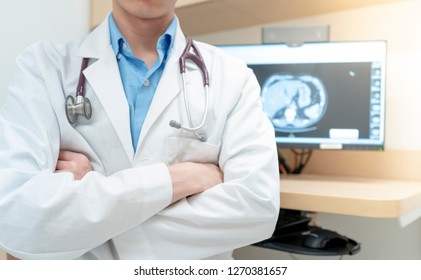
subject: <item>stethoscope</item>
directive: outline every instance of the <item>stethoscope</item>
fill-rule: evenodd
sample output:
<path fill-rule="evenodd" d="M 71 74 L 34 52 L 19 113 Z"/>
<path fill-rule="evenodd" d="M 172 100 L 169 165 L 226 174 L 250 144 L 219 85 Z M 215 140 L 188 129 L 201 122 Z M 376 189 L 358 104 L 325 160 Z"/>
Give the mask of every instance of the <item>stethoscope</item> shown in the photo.
<path fill-rule="evenodd" d="M 207 140 L 205 135 L 198 134 L 197 131 L 203 127 L 207 117 L 209 100 L 209 75 L 206 66 L 199 50 L 196 45 L 190 37 L 186 36 L 187 43 L 185 48 L 182 54 L 179 59 L 179 63 L 180 71 L 182 77 L 184 102 L 189 123 L 189 126 L 186 126 L 172 119 L 169 124 L 172 127 L 185 130 L 191 132 L 203 142 Z M 185 65 L 187 58 L 194 62 L 201 72 L 202 74 L 204 88 L 205 94 L 205 107 L 203 115 L 200 124 L 194 127 L 193 124 L 190 112 L 186 82 L 186 65 Z M 191 49 L 194 52 L 190 52 Z"/>
<path fill-rule="evenodd" d="M 89 100 L 85 95 L 85 85 L 86 79 L 83 72 L 88 66 L 89 58 L 83 58 L 80 72 L 79 79 L 76 91 L 76 101 L 71 95 L 67 96 L 66 101 L 66 115 L 68 120 L 70 124 L 74 125 L 78 119 L 78 115 L 84 115 L 86 119 L 90 120 L 92 113 L 92 106 Z"/>
<path fill-rule="evenodd" d="M 197 46 L 190 37 L 186 36 L 186 46 L 182 54 L 179 59 L 179 67 L 182 78 L 184 102 L 188 119 L 189 126 L 186 126 L 181 123 L 174 120 L 170 121 L 169 125 L 174 128 L 181 129 L 191 132 L 203 142 L 207 140 L 206 136 L 198 134 L 197 131 L 203 127 L 207 117 L 209 100 L 209 75 L 205 63 Z M 186 82 L 186 59 L 193 61 L 202 73 L 203 82 L 205 93 L 205 107 L 201 122 L 196 126 L 194 126 L 190 112 Z M 88 66 L 89 58 L 83 58 L 76 93 L 76 101 L 70 94 L 66 99 L 66 113 L 69 123 L 73 125 L 75 124 L 79 115 L 83 115 L 86 119 L 90 120 L 92 113 L 92 106 L 89 100 L 85 95 L 85 87 L 86 79 L 83 72 Z"/>

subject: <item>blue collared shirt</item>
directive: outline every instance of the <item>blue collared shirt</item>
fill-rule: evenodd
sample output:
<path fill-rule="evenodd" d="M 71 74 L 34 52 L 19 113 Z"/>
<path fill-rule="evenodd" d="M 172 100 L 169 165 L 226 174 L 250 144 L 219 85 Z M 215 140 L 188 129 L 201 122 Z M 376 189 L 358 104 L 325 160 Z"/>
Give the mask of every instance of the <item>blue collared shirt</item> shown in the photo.
<path fill-rule="evenodd" d="M 110 38 L 112 47 L 117 59 L 121 78 L 127 100 L 129 105 L 130 115 L 130 124 L 133 148 L 136 150 L 141 130 L 148 111 L 168 58 L 172 49 L 177 23 L 177 18 L 175 17 L 163 35 L 158 39 L 157 46 L 158 58 L 149 69 L 144 61 L 139 59 L 133 55 L 132 51 L 128 43 L 122 35 L 117 26 L 113 18 L 112 14 L 109 15 L 109 22 Z"/>

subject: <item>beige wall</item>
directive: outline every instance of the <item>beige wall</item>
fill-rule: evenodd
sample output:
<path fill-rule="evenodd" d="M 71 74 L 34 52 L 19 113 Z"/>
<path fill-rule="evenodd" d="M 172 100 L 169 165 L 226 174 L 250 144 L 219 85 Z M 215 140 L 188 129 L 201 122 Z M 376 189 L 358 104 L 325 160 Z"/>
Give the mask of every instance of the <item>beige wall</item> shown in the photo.
<path fill-rule="evenodd" d="M 112 1 L 110 0 L 91 0 L 90 3 L 90 29 L 92 29 L 101 23 L 104 19 L 107 13 L 111 10 L 112 6 Z"/>

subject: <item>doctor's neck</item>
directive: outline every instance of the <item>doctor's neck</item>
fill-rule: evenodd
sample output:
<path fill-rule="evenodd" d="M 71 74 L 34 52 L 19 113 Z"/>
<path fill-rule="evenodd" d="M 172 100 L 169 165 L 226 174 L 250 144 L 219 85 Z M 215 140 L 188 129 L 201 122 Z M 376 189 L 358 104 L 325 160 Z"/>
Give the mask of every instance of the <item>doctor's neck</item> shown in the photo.
<path fill-rule="evenodd" d="M 134 55 L 138 57 L 150 53 L 156 53 L 156 45 L 159 38 L 166 30 L 170 24 L 174 16 L 174 9 L 165 12 L 156 16 L 143 16 L 142 13 L 133 13 L 125 9 L 118 5 L 113 5 L 112 15 L 121 33 L 130 45 Z"/>

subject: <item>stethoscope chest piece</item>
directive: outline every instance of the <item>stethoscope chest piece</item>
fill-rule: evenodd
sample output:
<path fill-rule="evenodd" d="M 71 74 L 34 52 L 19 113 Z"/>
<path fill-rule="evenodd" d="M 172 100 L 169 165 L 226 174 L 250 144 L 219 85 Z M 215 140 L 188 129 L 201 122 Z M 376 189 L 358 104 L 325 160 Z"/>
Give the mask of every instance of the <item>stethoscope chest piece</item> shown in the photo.
<path fill-rule="evenodd" d="M 88 67 L 89 58 L 83 58 L 79 78 L 79 80 L 76 91 L 76 100 L 72 95 L 67 96 L 65 106 L 66 115 L 68 120 L 70 124 L 74 125 L 77 120 L 79 115 L 83 115 L 86 119 L 90 120 L 92 113 L 92 107 L 89 99 L 85 97 L 85 85 L 86 79 L 84 75 L 83 76 L 83 71 Z"/>
<path fill-rule="evenodd" d="M 92 107 L 89 99 L 85 97 L 81 96 L 77 96 L 76 101 L 76 103 L 74 97 L 69 95 L 66 99 L 66 115 L 68 120 L 72 125 L 76 123 L 78 116 L 79 115 L 83 115 L 86 119 L 90 120 L 92 113 Z"/>

